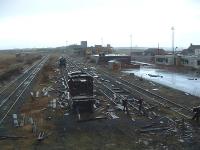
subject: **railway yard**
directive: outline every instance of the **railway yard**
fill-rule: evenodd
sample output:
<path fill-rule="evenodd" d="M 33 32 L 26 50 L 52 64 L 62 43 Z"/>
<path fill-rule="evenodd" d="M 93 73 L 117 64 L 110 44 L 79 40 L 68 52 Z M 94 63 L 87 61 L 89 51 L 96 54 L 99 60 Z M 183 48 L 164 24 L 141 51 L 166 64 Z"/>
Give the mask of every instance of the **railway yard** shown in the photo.
<path fill-rule="evenodd" d="M 191 119 L 193 116 L 192 108 L 200 104 L 199 97 L 192 96 L 180 91 L 163 86 L 159 84 L 148 81 L 136 76 L 132 76 L 118 72 L 112 72 L 106 68 L 89 62 L 82 57 L 72 56 L 65 53 L 52 53 L 50 54 L 43 54 L 41 58 L 35 60 L 19 74 L 15 77 L 1 84 L 0 93 L 0 149 L 9 149 L 24 150 L 31 149 L 35 150 L 46 149 L 64 150 L 68 149 L 73 150 L 103 150 L 121 150 L 144 149 L 170 149 L 199 149 L 200 131 L 199 123 Z M 93 77 L 93 95 L 92 99 L 94 103 L 91 111 L 81 112 L 76 107 L 74 112 L 70 106 L 69 97 L 68 73 L 79 71 L 84 72 Z M 65 66 L 59 67 L 59 59 L 61 56 L 65 58 L 66 62 Z M 123 104 L 125 100 L 128 111 L 123 111 Z"/>

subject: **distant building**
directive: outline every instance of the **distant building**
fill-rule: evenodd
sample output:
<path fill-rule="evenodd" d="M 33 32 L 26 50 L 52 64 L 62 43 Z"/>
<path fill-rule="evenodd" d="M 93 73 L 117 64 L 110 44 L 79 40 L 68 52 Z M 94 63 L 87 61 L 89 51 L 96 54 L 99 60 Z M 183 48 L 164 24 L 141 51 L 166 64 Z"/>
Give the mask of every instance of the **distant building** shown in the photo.
<path fill-rule="evenodd" d="M 186 55 L 188 56 L 184 55 L 156 55 L 155 58 L 155 64 L 162 65 L 173 65 L 187 67 L 198 69 L 200 69 L 200 54 L 199 56 L 195 55 Z"/>
<path fill-rule="evenodd" d="M 174 55 L 155 55 L 155 64 L 164 65 L 174 65 Z"/>
<path fill-rule="evenodd" d="M 81 48 L 87 48 L 87 41 L 81 41 Z"/>
<path fill-rule="evenodd" d="M 165 55 L 166 53 L 164 49 L 154 48 L 149 48 L 145 50 L 144 53 L 145 56 L 150 56 L 161 55 Z"/>
<path fill-rule="evenodd" d="M 121 70 L 121 63 L 119 61 L 115 60 L 111 60 L 109 61 L 108 62 L 108 68 L 113 71 L 117 71 Z"/>
<path fill-rule="evenodd" d="M 86 50 L 85 48 L 85 56 L 89 56 L 97 54 L 97 55 L 100 54 L 111 54 L 112 52 L 112 46 L 111 48 L 110 44 L 108 44 L 107 47 L 103 47 L 102 45 L 96 45 L 93 47 L 94 46 L 90 47 L 89 46 Z"/>
<path fill-rule="evenodd" d="M 146 49 L 135 49 L 131 52 L 131 56 L 132 60 L 137 61 L 152 63 L 154 63 L 155 57 L 155 55 L 164 55 L 166 53 L 165 50 L 156 48 L 150 48 Z"/>
<path fill-rule="evenodd" d="M 85 51 L 87 48 L 87 41 L 82 41 L 81 40 L 80 45 L 75 45 L 77 44 L 71 45 L 69 46 L 74 49 L 74 54 L 80 55 L 83 56 L 85 55 Z"/>
<path fill-rule="evenodd" d="M 130 64 L 131 62 L 131 56 L 123 54 L 103 54 L 105 53 L 97 55 L 92 55 L 91 58 L 91 60 L 95 62 L 97 64 L 108 64 L 109 61 L 114 60 L 119 62 L 123 65 L 124 64 Z"/>
<path fill-rule="evenodd" d="M 180 53 L 183 55 L 195 55 L 195 53 L 198 53 L 200 49 L 200 45 L 194 45 L 191 43 L 189 47 L 187 48 L 189 49 L 185 49 Z"/>
<path fill-rule="evenodd" d="M 191 56 L 182 56 L 181 59 L 181 64 L 182 66 L 191 67 L 196 69 L 200 69 L 200 57 L 195 55 Z"/>

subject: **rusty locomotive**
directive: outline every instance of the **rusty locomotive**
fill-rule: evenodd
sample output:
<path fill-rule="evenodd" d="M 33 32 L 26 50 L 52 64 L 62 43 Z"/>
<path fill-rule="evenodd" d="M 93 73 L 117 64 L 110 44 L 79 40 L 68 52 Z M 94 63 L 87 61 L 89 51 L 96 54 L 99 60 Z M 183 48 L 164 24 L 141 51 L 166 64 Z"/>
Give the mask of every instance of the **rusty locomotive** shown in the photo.
<path fill-rule="evenodd" d="M 81 71 L 75 71 L 77 72 L 72 72 L 68 73 L 68 83 L 69 99 L 69 103 L 72 110 L 76 112 L 93 112 L 93 109 L 95 101 L 93 95 L 93 77 L 88 74 Z"/>

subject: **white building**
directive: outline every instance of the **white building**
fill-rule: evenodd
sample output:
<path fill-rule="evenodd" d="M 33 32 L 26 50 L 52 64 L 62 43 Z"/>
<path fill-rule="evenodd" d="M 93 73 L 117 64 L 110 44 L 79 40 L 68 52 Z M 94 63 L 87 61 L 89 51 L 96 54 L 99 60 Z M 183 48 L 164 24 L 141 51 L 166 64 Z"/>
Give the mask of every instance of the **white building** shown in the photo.
<path fill-rule="evenodd" d="M 192 67 L 198 69 L 200 69 L 200 55 L 198 56 L 199 55 L 194 55 L 192 56 L 182 56 L 181 59 L 181 65 L 183 66 Z"/>
<path fill-rule="evenodd" d="M 176 56 L 172 55 L 156 55 L 155 58 L 155 64 L 162 65 L 173 65 L 180 66 L 191 67 L 196 69 L 200 69 L 200 55 L 191 55 L 193 56 L 187 55 L 179 55 L 181 56 L 174 55 Z M 199 54 L 200 51 L 197 51 L 196 54 Z"/>
<path fill-rule="evenodd" d="M 175 57 L 174 55 L 155 55 L 155 64 L 164 65 L 174 65 L 174 61 Z"/>

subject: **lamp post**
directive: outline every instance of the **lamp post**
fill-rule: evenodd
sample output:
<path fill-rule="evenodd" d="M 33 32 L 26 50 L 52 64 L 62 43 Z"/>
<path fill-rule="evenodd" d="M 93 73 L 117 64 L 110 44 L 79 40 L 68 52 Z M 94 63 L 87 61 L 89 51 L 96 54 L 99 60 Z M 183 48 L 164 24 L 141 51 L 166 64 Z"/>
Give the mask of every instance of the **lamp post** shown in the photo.
<path fill-rule="evenodd" d="M 173 62 L 175 66 L 175 58 L 174 47 L 174 26 L 171 27 L 172 33 L 172 47 L 173 55 L 174 61 L 173 59 L 174 62 Z"/>

